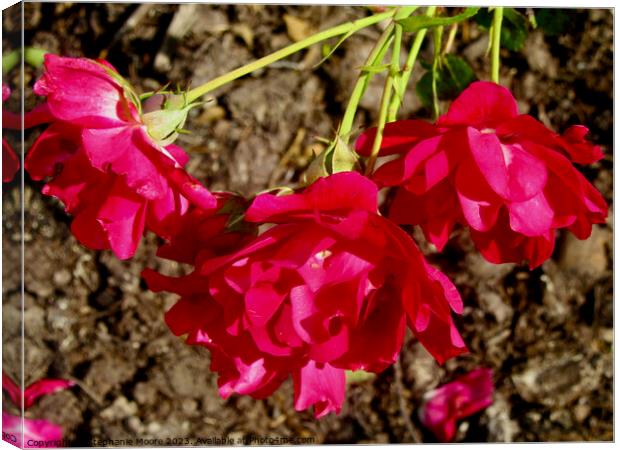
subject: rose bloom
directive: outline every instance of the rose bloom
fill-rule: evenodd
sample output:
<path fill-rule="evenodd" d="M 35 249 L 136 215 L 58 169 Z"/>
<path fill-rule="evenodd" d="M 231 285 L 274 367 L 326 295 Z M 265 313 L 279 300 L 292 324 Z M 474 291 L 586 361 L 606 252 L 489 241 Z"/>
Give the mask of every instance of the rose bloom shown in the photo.
<path fill-rule="evenodd" d="M 430 430 L 440 442 L 449 442 L 453 440 L 456 432 L 457 421 L 483 410 L 493 403 L 493 373 L 491 369 L 478 368 L 455 380 L 425 394 L 423 403 L 419 410 L 419 414 L 422 424 Z"/>
<path fill-rule="evenodd" d="M 506 88 L 490 82 L 475 82 L 466 88 L 434 125 L 418 120 L 397 121 L 386 125 L 380 155 L 399 155 L 380 167 L 373 173 L 373 178 L 381 187 L 398 186 L 397 192 L 389 210 L 389 217 L 400 224 L 420 225 L 427 238 L 441 251 L 456 223 L 468 226 L 475 245 L 486 259 L 494 263 L 529 261 L 530 269 L 538 266 L 552 255 L 556 229 L 566 228 L 582 240 L 590 236 L 592 224 L 605 222 L 608 207 L 602 196 L 571 163 L 590 164 L 604 157 L 601 150 L 584 139 L 589 129 L 579 125 L 570 127 L 561 135 L 556 134 L 530 116 L 519 114 L 516 101 Z M 372 129 L 365 132 L 356 143 L 356 150 L 363 155 L 369 154 L 376 131 Z"/>
<path fill-rule="evenodd" d="M 176 335 L 187 335 L 187 343 L 206 346 L 211 352 L 211 369 L 219 373 L 220 394 L 225 398 L 235 393 L 261 398 L 268 396 L 291 374 L 293 378 L 296 410 L 303 410 L 313 405 L 317 418 L 340 409 L 344 398 L 346 369 L 379 372 L 395 362 L 403 342 L 407 325 L 439 363 L 467 350 L 452 320 L 451 311 L 461 312 L 461 298 L 452 283 L 441 272 L 427 264 L 410 236 L 377 213 L 377 186 L 359 173 L 346 172 L 319 179 L 300 193 L 289 195 L 262 194 L 255 198 L 244 217 L 247 222 L 272 226 L 255 239 L 229 254 L 199 261 L 194 272 L 180 280 L 147 270 L 142 274 L 153 291 L 165 290 L 181 294 L 181 299 L 166 313 L 166 322 Z"/>
<path fill-rule="evenodd" d="M 140 115 L 140 105 L 131 89 L 108 62 L 80 58 L 66 58 L 48 54 L 45 57 L 45 74 L 35 83 L 35 92 L 46 97 L 46 104 L 53 121 L 28 152 L 24 166 L 34 180 L 50 179 L 43 189 L 43 193 L 57 197 L 65 204 L 66 211 L 74 216 L 71 228 L 77 239 L 84 245 L 93 249 L 110 249 L 121 259 L 132 257 L 146 228 L 165 238 L 170 237 L 175 223 L 188 209 L 190 202 L 206 210 L 216 207 L 216 200 L 209 191 L 183 169 L 189 158 L 180 147 L 168 143 L 169 138 L 161 139 L 162 129 L 172 129 L 179 124 L 178 114 L 186 114 L 187 107 L 182 110 L 154 111 Z"/>

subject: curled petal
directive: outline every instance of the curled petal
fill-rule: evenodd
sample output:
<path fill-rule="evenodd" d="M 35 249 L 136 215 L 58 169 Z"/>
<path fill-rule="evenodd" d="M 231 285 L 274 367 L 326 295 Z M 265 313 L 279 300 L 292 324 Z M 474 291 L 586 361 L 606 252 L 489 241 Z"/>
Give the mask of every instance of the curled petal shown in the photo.
<path fill-rule="evenodd" d="M 246 213 L 245 219 L 250 222 L 268 222 L 277 223 L 290 220 L 295 217 L 306 218 L 320 212 L 339 211 L 356 209 L 376 213 L 377 209 L 377 186 L 370 180 L 355 172 L 340 172 L 325 178 L 320 178 L 311 185 L 301 194 L 295 194 L 279 196 L 267 193 L 257 196 Z"/>
<path fill-rule="evenodd" d="M 36 83 L 34 89 L 36 94 L 46 96 L 49 108 L 54 117 L 78 125 L 96 128 L 105 128 L 124 125 L 130 116 L 127 103 L 123 95 L 123 88 L 108 74 L 104 68 L 93 61 L 85 58 L 67 58 L 47 53 L 44 58 L 45 73 Z"/>
<path fill-rule="evenodd" d="M 500 123 L 513 117 L 518 114 L 518 107 L 516 101 L 508 89 L 498 84 L 490 82 L 478 81 L 470 84 L 451 105 L 447 113 L 438 119 L 437 126 L 456 126 L 461 125 L 474 127 L 479 129 L 488 128 L 494 128 Z"/>
<path fill-rule="evenodd" d="M 541 192 L 527 201 L 521 202 L 511 203 L 509 207 L 510 227 L 515 231 L 529 237 L 533 237 L 542 235 L 548 232 L 551 228 L 553 223 L 554 213 L 544 194 Z"/>
<path fill-rule="evenodd" d="M 489 134 L 481 133 L 472 128 L 468 128 L 468 140 L 471 153 L 481 173 L 492 189 L 505 200 L 515 202 L 527 200 L 541 191 L 546 184 L 547 176 L 547 169 L 543 162 L 529 153 L 518 144 L 502 144 L 496 134 Z"/>
<path fill-rule="evenodd" d="M 345 390 L 345 371 L 341 369 L 337 369 L 327 364 L 318 364 L 311 361 L 294 374 L 293 379 L 295 390 L 295 410 L 302 411 L 314 405 L 314 414 L 317 419 L 331 412 L 339 413 L 344 400 Z"/>
<path fill-rule="evenodd" d="M 419 411 L 419 415 L 422 423 L 425 427 L 432 431 L 440 442 L 448 442 L 452 441 L 456 432 L 456 422 L 490 406 L 493 402 L 493 373 L 490 369 L 478 368 L 461 377 L 434 390 L 426 393 L 424 397 L 424 402 Z"/>

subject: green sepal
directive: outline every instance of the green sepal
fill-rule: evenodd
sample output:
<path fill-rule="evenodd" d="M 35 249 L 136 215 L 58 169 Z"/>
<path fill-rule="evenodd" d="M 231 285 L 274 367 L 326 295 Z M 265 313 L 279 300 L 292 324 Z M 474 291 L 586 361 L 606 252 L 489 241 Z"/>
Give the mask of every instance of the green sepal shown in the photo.
<path fill-rule="evenodd" d="M 324 151 L 317 155 L 308 168 L 304 173 L 302 177 L 302 182 L 308 185 L 320 178 L 328 176 L 335 173 L 359 170 L 359 157 L 340 137 L 336 137 Z"/>
<path fill-rule="evenodd" d="M 185 122 L 189 111 L 192 105 L 188 105 L 181 109 L 165 109 L 157 110 L 147 113 L 142 116 L 143 123 L 146 125 L 149 135 L 162 146 L 168 145 L 174 141 Z"/>
<path fill-rule="evenodd" d="M 329 175 L 329 173 L 326 166 L 327 150 L 326 150 L 317 155 L 303 174 L 301 178 L 302 183 L 306 185 L 311 184 L 318 179 Z"/>
<path fill-rule="evenodd" d="M 358 157 L 356 153 L 350 149 L 350 148 L 340 137 L 336 137 L 335 144 L 331 155 L 331 159 L 327 164 L 331 174 L 342 172 L 346 172 L 354 170 L 358 165 Z"/>

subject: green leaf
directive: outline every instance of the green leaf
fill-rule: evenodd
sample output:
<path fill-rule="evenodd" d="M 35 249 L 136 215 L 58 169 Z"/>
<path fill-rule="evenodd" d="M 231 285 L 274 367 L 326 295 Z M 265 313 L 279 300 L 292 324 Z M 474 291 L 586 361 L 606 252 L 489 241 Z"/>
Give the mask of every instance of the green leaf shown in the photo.
<path fill-rule="evenodd" d="M 433 17 L 422 15 L 413 16 L 403 19 L 397 22 L 403 27 L 403 31 L 408 32 L 416 32 L 423 29 L 432 27 L 449 25 L 463 21 L 475 15 L 480 8 L 478 7 L 467 7 L 462 13 L 449 17 Z"/>
<path fill-rule="evenodd" d="M 439 100 L 448 100 L 456 98 L 467 86 L 476 80 L 475 73 L 468 63 L 463 59 L 452 54 L 447 54 L 441 58 L 437 74 L 437 92 Z M 432 71 L 427 71 L 419 81 L 416 86 L 416 92 L 423 105 L 428 109 L 432 110 L 433 101 L 432 92 Z"/>
<path fill-rule="evenodd" d="M 571 17 L 565 10 L 552 8 L 542 8 L 540 9 L 535 9 L 535 15 L 538 27 L 542 29 L 545 35 L 554 36 L 564 34 L 569 30 L 571 23 Z"/>
<path fill-rule="evenodd" d="M 513 51 L 517 51 L 522 48 L 527 37 L 528 26 L 528 22 L 525 16 L 517 11 L 513 8 L 504 8 L 502 25 L 500 42 L 501 46 Z M 491 28 L 492 18 L 492 14 L 486 9 L 478 12 L 475 17 L 475 21 L 481 26 L 487 29 Z"/>

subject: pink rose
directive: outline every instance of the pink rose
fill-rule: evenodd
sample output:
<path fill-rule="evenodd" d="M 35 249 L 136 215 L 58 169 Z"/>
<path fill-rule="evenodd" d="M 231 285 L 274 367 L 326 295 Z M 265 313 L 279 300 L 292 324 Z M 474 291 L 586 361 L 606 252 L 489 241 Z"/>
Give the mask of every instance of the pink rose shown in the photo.
<path fill-rule="evenodd" d="M 536 267 L 550 257 L 554 247 L 556 229 L 567 228 L 582 240 L 589 237 L 593 223 L 604 223 L 607 213 L 607 206 L 602 196 L 571 163 L 590 164 L 603 157 L 601 150 L 586 141 L 587 127 L 571 126 L 562 136 L 555 134 L 530 116 L 518 114 L 517 103 L 508 90 L 494 83 L 474 82 L 453 102 L 448 112 L 433 125 L 418 120 L 400 121 L 386 124 L 381 155 L 398 154 L 398 158 L 379 167 L 372 177 L 381 186 L 399 186 L 390 210 L 390 218 L 400 224 L 420 225 L 428 239 L 442 250 L 456 222 L 468 226 L 475 244 L 485 258 L 494 263 L 529 261 L 530 268 Z M 376 130 L 368 130 L 358 139 L 356 146 L 359 153 L 368 155 Z"/>
<path fill-rule="evenodd" d="M 177 292 L 182 298 L 166 313 L 166 322 L 176 335 L 188 334 L 187 343 L 207 346 L 212 352 L 211 369 L 219 373 L 220 394 L 225 398 L 235 393 L 261 398 L 270 395 L 291 373 L 295 387 L 295 409 L 302 410 L 314 405 L 317 417 L 340 409 L 344 399 L 345 369 L 380 372 L 397 360 L 407 325 L 440 363 L 467 350 L 452 321 L 451 311 L 461 312 L 461 297 L 446 276 L 427 264 L 411 238 L 398 227 L 377 213 L 377 186 L 359 173 L 345 172 L 320 179 L 300 193 L 289 195 L 260 194 L 246 212 L 245 220 L 259 224 L 275 224 L 251 242 L 230 254 L 201 261 L 194 272 L 181 280 L 166 277 L 149 270 L 143 273 L 151 289 Z"/>
<path fill-rule="evenodd" d="M 434 390 L 426 393 L 424 397 L 424 402 L 419 411 L 420 419 L 424 426 L 428 428 L 437 438 L 441 442 L 448 442 L 452 441 L 456 432 L 457 421 L 484 409 L 493 404 L 493 372 L 489 369 L 478 368 L 461 377 Z"/>
<path fill-rule="evenodd" d="M 112 249 L 120 259 L 130 258 L 134 254 L 145 228 L 165 238 L 169 238 L 174 222 L 187 211 L 190 202 L 206 210 L 216 207 L 216 200 L 209 191 L 183 169 L 189 158 L 179 146 L 169 145 L 170 135 L 162 136 L 164 130 L 174 131 L 174 127 L 181 124 L 189 107 L 156 111 L 140 115 L 140 104 L 131 88 L 107 62 L 78 58 L 64 58 L 47 53 L 45 57 L 45 72 L 35 85 L 35 92 L 47 98 L 46 105 L 54 119 L 53 123 L 38 139 L 28 153 L 25 165 L 33 180 L 51 177 L 43 192 L 57 197 L 65 203 L 66 210 L 74 216 L 72 230 L 80 242 L 93 249 Z"/>

